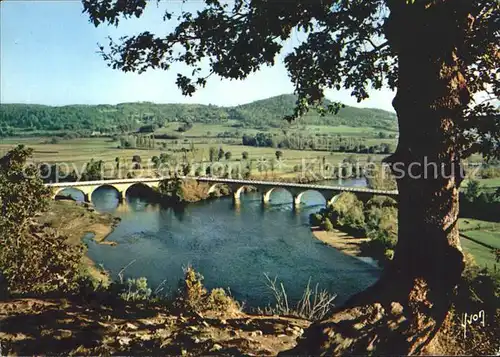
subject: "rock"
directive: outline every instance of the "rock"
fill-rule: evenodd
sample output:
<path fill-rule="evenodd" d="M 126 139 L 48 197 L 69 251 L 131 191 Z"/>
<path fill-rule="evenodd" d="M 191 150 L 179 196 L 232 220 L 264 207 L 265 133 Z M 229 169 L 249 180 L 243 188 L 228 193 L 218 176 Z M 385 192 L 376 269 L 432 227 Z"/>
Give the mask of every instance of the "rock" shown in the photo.
<path fill-rule="evenodd" d="M 61 339 L 62 338 L 68 338 L 72 337 L 72 331 L 68 330 L 60 330 Z"/>
<path fill-rule="evenodd" d="M 210 327 L 210 325 L 205 321 L 202 322 L 203 326 L 208 327 Z"/>
<path fill-rule="evenodd" d="M 263 335 L 262 331 L 258 330 L 256 331 L 252 331 L 250 334 L 251 338 L 252 337 L 262 336 Z"/>
<path fill-rule="evenodd" d="M 391 305 L 391 313 L 394 315 L 398 315 L 402 314 L 403 310 L 403 308 L 401 304 L 397 302 L 392 302 Z"/>
<path fill-rule="evenodd" d="M 292 328 L 288 327 L 285 330 L 286 335 L 290 336 L 294 336 L 299 335 L 299 332 L 296 330 Z"/>
<path fill-rule="evenodd" d="M 230 330 L 229 329 L 228 334 L 233 337 L 238 335 L 238 332 L 234 330 Z"/>
<path fill-rule="evenodd" d="M 189 329 L 192 331 L 199 331 L 199 329 L 195 326 L 188 326 L 188 330 Z"/>
<path fill-rule="evenodd" d="M 211 351 L 219 351 L 223 348 L 222 346 L 218 344 L 214 344 L 211 349 Z"/>
<path fill-rule="evenodd" d="M 362 323 L 357 323 L 353 325 L 353 328 L 357 330 L 361 330 L 365 325 Z"/>
<path fill-rule="evenodd" d="M 220 322 L 220 324 L 225 325 L 227 324 L 227 321 L 225 319 L 221 319 Z"/>
<path fill-rule="evenodd" d="M 138 327 L 131 323 L 127 323 L 124 325 L 128 328 L 126 329 L 137 330 L 138 328 Z"/>
<path fill-rule="evenodd" d="M 131 339 L 131 338 L 124 336 L 120 336 L 119 338 L 118 336 L 118 341 L 121 346 L 128 345 L 130 343 Z"/>

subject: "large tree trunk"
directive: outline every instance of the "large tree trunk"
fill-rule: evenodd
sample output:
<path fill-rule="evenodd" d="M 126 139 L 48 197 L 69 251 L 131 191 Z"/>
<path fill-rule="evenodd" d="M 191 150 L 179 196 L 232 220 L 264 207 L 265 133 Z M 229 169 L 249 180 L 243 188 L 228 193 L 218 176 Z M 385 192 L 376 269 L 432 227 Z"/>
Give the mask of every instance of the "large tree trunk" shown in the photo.
<path fill-rule="evenodd" d="M 461 27 L 467 23 L 467 13 L 461 8 L 466 1 L 440 1 L 427 8 L 407 5 L 405 0 L 395 0 L 386 27 L 387 36 L 399 58 L 398 91 L 393 103 L 398 115 L 400 136 L 396 153 L 388 159 L 397 177 L 399 196 L 399 231 L 394 260 L 374 286 L 352 298 L 329 319 L 313 325 L 306 332 L 296 348 L 286 354 L 366 354 L 373 351 L 379 354 L 417 354 L 432 339 L 447 315 L 454 289 L 460 278 L 464 266 L 457 227 L 459 188 L 462 176 L 456 130 L 460 123 L 463 111 L 470 99 L 464 78 L 461 74 L 460 56 L 455 45 L 461 42 Z"/>

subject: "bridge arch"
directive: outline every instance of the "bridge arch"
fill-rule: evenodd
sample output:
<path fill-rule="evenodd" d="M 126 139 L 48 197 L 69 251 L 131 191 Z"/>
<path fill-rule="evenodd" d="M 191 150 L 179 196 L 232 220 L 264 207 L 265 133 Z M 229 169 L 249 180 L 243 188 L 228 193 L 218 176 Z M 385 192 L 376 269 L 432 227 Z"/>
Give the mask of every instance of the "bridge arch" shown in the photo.
<path fill-rule="evenodd" d="M 218 183 L 213 183 L 209 188 L 207 194 L 208 192 L 208 195 L 214 194 L 216 191 L 217 187 L 223 187 L 228 189 L 228 192 L 232 192 L 234 193 L 235 191 L 231 186 L 223 182 L 216 182 Z"/>
<path fill-rule="evenodd" d="M 112 189 L 114 192 L 116 197 L 119 201 L 121 198 L 121 191 L 117 187 L 112 184 L 106 184 L 108 183 L 101 185 L 92 190 L 92 191 L 89 195 L 89 200 L 92 201 L 93 194 L 100 190 L 105 189 Z"/>
<path fill-rule="evenodd" d="M 127 187 L 121 190 L 121 198 L 124 202 L 126 199 L 126 197 L 129 193 L 130 195 L 131 190 L 137 189 L 139 188 L 151 190 L 152 188 L 156 186 L 145 182 L 138 182 L 130 184 L 128 187 Z M 120 191 L 118 188 L 117 190 L 120 192 Z"/>
<path fill-rule="evenodd" d="M 78 201 L 80 201 L 84 202 L 86 198 L 86 193 L 81 189 L 77 187 L 59 187 L 61 188 L 53 189 L 52 198 L 55 199 L 59 196 L 68 196 Z M 65 195 L 65 191 L 67 191 L 66 193 Z M 77 193 L 77 195 L 73 194 Z M 74 196 L 79 196 L 77 197 Z"/>
<path fill-rule="evenodd" d="M 233 190 L 233 193 L 235 200 L 239 200 L 241 196 L 241 194 L 245 192 L 245 190 L 250 188 L 256 190 L 257 188 L 256 186 L 248 185 L 242 185 L 237 188 Z"/>
<path fill-rule="evenodd" d="M 297 208 L 301 203 L 304 203 L 303 200 L 305 194 L 311 194 L 311 192 L 315 196 L 321 197 L 324 202 L 320 204 L 327 204 L 331 197 L 330 196 L 327 192 L 322 192 L 318 190 L 312 189 L 306 189 L 295 196 L 294 200 L 294 204 Z"/>
<path fill-rule="evenodd" d="M 287 192 L 290 195 L 292 202 L 295 196 L 287 187 L 272 187 L 270 188 L 265 188 L 262 195 L 262 201 L 264 204 L 268 204 L 270 201 L 272 193 L 278 190 L 279 191 L 283 191 Z"/>
<path fill-rule="evenodd" d="M 328 206 L 332 206 L 341 196 L 343 192 L 339 192 L 337 193 L 332 197 L 328 200 L 327 198 L 327 202 L 326 205 Z"/>

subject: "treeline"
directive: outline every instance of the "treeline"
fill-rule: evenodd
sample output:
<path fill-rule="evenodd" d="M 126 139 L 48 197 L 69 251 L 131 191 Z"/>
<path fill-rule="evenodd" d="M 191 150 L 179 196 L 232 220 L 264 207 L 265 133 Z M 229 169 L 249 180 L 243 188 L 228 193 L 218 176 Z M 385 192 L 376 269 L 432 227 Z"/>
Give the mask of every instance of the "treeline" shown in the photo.
<path fill-rule="evenodd" d="M 41 132 L 53 134 L 57 132 L 77 132 L 90 135 L 94 133 L 106 134 L 127 133 L 134 131 L 147 132 L 152 132 L 170 122 L 184 122 L 180 131 L 187 131 L 193 123 L 221 124 L 226 123 L 231 119 L 239 122 L 232 125 L 243 128 L 248 127 L 256 128 L 279 127 L 283 125 L 283 117 L 291 113 L 295 104 L 295 97 L 291 95 L 282 95 L 235 107 L 220 107 L 212 105 L 184 104 L 156 104 L 147 102 L 135 103 L 126 103 L 115 105 L 72 105 L 59 107 L 25 104 L 0 104 L 0 135 L 4 136 L 21 135 L 34 135 Z M 338 115 L 327 115 L 323 117 L 314 112 L 309 113 L 301 120 L 301 124 L 362 126 L 383 128 L 385 130 L 397 130 L 395 115 L 381 110 L 346 107 L 341 110 Z"/>
<path fill-rule="evenodd" d="M 384 154 L 388 154 L 392 153 L 394 149 L 392 145 L 388 143 L 382 143 L 378 145 L 366 146 L 364 138 L 352 137 L 344 137 L 337 135 L 319 134 L 311 135 L 294 132 L 281 135 L 260 132 L 255 135 L 243 135 L 242 140 L 243 145 L 259 147 L 269 147 L 286 149 L 303 150 L 358 153 L 375 154 L 379 153 Z"/>
<path fill-rule="evenodd" d="M 123 136 L 119 137 L 120 148 L 135 148 L 156 149 L 156 143 L 155 139 L 153 135 L 131 135 L 127 136 Z"/>
<path fill-rule="evenodd" d="M 16 133 L 23 135 L 28 135 L 32 132 L 45 131 L 53 132 L 60 131 L 70 132 L 71 131 L 83 131 L 87 133 L 94 131 L 98 131 L 104 133 L 111 133 L 121 128 L 125 130 L 134 127 L 135 123 L 134 118 L 124 115 L 119 110 L 112 110 L 106 106 L 90 106 L 76 105 L 60 107 L 52 107 L 40 105 L 12 104 L 0 104 L 0 132 L 4 135 L 12 135 Z"/>

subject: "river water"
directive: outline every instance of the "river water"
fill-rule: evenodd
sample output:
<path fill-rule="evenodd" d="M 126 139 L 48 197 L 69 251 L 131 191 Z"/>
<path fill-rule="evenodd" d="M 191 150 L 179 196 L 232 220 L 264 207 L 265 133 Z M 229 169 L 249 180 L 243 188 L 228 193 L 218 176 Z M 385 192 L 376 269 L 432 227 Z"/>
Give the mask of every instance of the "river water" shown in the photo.
<path fill-rule="evenodd" d="M 204 283 L 207 288 L 221 287 L 228 289 L 235 298 L 251 307 L 264 306 L 272 302 L 272 296 L 266 284 L 265 273 L 283 283 L 291 301 L 298 300 L 310 278 L 312 286 L 318 283 L 319 287 L 337 295 L 336 303 L 341 303 L 348 297 L 374 283 L 380 274 L 379 269 L 360 260 L 346 255 L 322 243 L 313 237 L 308 222 L 308 214 L 316 212 L 326 203 L 323 196 L 316 192 L 305 192 L 301 209 L 293 210 L 292 197 L 287 191 L 279 189 L 273 191 L 270 204 L 263 208 L 259 192 L 242 194 L 240 206 L 235 207 L 230 197 L 210 200 L 188 205 L 183 209 L 163 208 L 156 204 L 149 203 L 139 197 L 127 197 L 127 203 L 119 205 L 116 193 L 112 188 L 102 187 L 91 196 L 97 211 L 112 213 L 122 219 L 108 239 L 117 242 L 117 246 L 100 245 L 86 238 L 90 258 L 110 272 L 113 278 L 124 266 L 134 261 L 125 271 L 125 277 L 146 277 L 152 289 L 165 280 L 165 293 L 174 293 L 183 274 L 183 267 L 191 265 L 204 276 Z M 348 185 L 364 185 L 363 181 L 352 181 L 342 182 Z"/>

